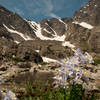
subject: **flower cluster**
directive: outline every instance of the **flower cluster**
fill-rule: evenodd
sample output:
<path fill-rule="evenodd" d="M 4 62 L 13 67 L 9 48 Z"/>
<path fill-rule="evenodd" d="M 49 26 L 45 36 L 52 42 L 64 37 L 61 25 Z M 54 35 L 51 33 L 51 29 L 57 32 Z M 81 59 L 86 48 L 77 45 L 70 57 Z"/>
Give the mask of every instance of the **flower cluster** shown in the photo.
<path fill-rule="evenodd" d="M 0 92 L 0 100 L 18 100 L 16 97 L 15 93 L 14 93 L 11 91 L 7 89 L 2 89 Z M 1 76 L 0 78 L 0 84 L 2 84 L 4 82 Z"/>
<path fill-rule="evenodd" d="M 55 81 L 58 86 L 60 85 L 64 87 L 64 88 L 70 84 L 74 85 L 78 83 L 83 83 L 86 78 L 85 76 L 86 72 L 82 72 L 84 71 L 80 68 L 80 64 L 82 64 L 93 63 L 93 59 L 91 55 L 89 55 L 86 51 L 85 54 L 82 54 L 80 50 L 81 49 L 77 49 L 76 51 L 75 49 L 75 55 L 72 57 L 64 59 L 58 62 L 61 66 L 57 74 L 57 75 L 53 78 L 57 80 Z"/>
<path fill-rule="evenodd" d="M 12 91 L 5 89 L 1 91 L 0 92 L 0 97 L 4 100 L 18 100 L 16 97 L 15 93 L 12 92 Z"/>

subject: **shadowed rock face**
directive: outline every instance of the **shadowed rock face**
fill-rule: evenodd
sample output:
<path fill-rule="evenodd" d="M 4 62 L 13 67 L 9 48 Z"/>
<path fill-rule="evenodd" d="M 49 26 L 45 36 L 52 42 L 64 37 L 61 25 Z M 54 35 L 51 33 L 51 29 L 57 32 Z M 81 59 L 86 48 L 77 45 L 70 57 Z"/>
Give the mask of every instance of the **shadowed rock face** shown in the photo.
<path fill-rule="evenodd" d="M 46 19 L 42 20 L 40 23 L 42 28 L 42 34 L 45 36 L 53 38 L 55 34 L 55 33 L 60 36 L 61 36 L 65 34 L 67 29 L 66 30 L 67 23 L 71 22 L 73 20 L 70 18 L 64 18 L 60 20 L 55 18 L 51 18 L 53 19 L 48 19 L 50 20 Z"/>
<path fill-rule="evenodd" d="M 100 26 L 96 27 L 92 32 L 92 34 L 90 38 L 89 39 L 89 46 L 92 51 L 97 53 L 100 54 Z"/>
<path fill-rule="evenodd" d="M 36 40 L 32 41 L 27 41 L 20 43 L 18 49 L 19 47 L 21 51 L 21 48 L 28 48 L 36 51 L 36 50 L 40 51 L 38 53 L 42 56 L 54 59 L 62 59 L 66 57 L 66 56 L 70 56 L 74 53 L 73 52 L 69 47 L 66 47 L 62 46 L 62 43 L 57 41 L 51 41 L 47 40 L 49 41 L 45 40 Z"/>
<path fill-rule="evenodd" d="M 23 47 L 18 47 L 16 57 L 17 57 L 23 60 L 24 61 L 31 61 L 36 63 L 40 63 L 43 62 L 43 61 L 40 55 L 36 52 L 35 52 L 33 48 L 26 46 L 28 47 L 21 46 Z"/>
<path fill-rule="evenodd" d="M 5 38 L 0 38 L 0 56 L 3 56 L 1 57 L 6 56 L 12 56 L 16 54 L 16 50 L 17 46 L 13 41 L 9 40 L 8 40 Z"/>
<path fill-rule="evenodd" d="M 90 0 L 85 6 L 81 8 L 77 11 L 75 13 L 73 17 L 73 19 L 81 22 L 82 21 L 89 22 L 87 23 L 91 24 L 95 26 L 100 25 L 100 0 Z"/>
<path fill-rule="evenodd" d="M 6 51 L 2 51 L 2 52 L 6 52 L 10 57 L 14 56 L 23 60 L 28 61 L 33 61 L 37 63 L 43 61 L 40 55 L 42 56 L 49 57 L 55 59 L 61 59 L 66 57 L 66 55 L 68 56 L 72 54 L 73 53 L 71 49 L 69 48 L 66 49 L 66 48 L 62 46 L 62 42 L 54 41 L 47 41 L 45 40 L 43 41 L 37 38 L 35 34 L 36 34 L 35 32 L 39 30 L 38 24 L 39 26 L 40 24 L 41 31 L 40 35 L 41 34 L 45 37 L 50 38 L 54 38 L 56 36 L 61 36 L 65 34 L 66 32 L 66 24 L 72 21 L 72 19 L 68 18 L 64 18 L 62 21 L 58 19 L 54 18 L 53 18 L 49 20 L 44 20 L 39 23 L 34 22 L 33 26 L 35 29 L 35 30 L 29 25 L 28 21 L 24 20 L 18 15 L 14 13 L 9 11 L 3 7 L 1 5 L 0 8 L 0 36 L 2 40 L 3 41 L 8 41 L 8 42 L 7 44 L 5 42 L 6 47 L 7 46 L 6 50 L 7 49 Z M 27 35 L 31 37 L 34 40 L 32 41 L 26 41 L 22 38 L 23 36 L 26 37 Z M 14 44 L 16 45 L 16 49 L 15 47 L 13 51 L 8 45 L 6 45 L 9 43 L 13 48 L 13 46 L 12 45 Z M 16 41 L 21 43 L 20 44 L 13 43 Z M 34 50 L 40 50 L 40 52 L 38 53 Z M 10 32 L 9 30 L 14 31 L 14 32 Z M 16 30 L 18 33 L 15 32 Z M 2 39 L 3 37 L 5 40 Z M 12 43 L 11 45 L 10 43 L 10 42 Z M 4 43 L 3 45 L 1 46 L 4 46 Z M 20 33 L 21 35 L 18 34 Z"/>
<path fill-rule="evenodd" d="M 99 53 L 99 32 L 96 31 L 96 29 L 99 29 L 99 20 L 100 2 L 99 0 L 90 0 L 85 6 L 81 8 L 74 14 L 73 19 L 71 18 L 66 18 L 58 19 L 54 18 L 47 20 L 49 19 L 45 19 L 43 20 L 39 23 L 33 22 L 31 26 L 28 20 L 25 20 L 21 18 L 18 14 L 13 13 L 1 6 L 0 7 L 0 36 L 1 38 L 5 38 L 8 40 L 19 42 L 20 42 L 20 45 L 18 45 L 18 51 L 20 47 L 22 50 L 21 45 L 23 48 L 27 48 L 27 46 L 33 50 L 40 50 L 40 52 L 39 52 L 41 56 L 45 56 L 57 59 L 59 58 L 63 58 L 68 54 L 70 55 L 72 51 L 67 49 L 64 47 L 62 47 L 62 42 L 60 42 L 52 40 L 52 42 L 48 40 L 49 41 L 43 40 L 43 41 L 36 36 L 37 33 L 41 34 L 45 37 L 48 38 L 52 38 L 52 39 L 56 36 L 60 36 L 65 35 L 65 41 L 69 41 L 77 47 L 81 48 L 82 50 L 89 51 L 97 53 L 97 52 Z M 5 25 L 10 29 L 14 31 L 21 32 L 24 37 L 27 37 L 27 34 L 31 39 L 32 37 L 33 41 L 26 41 L 21 37 L 23 36 L 16 34 L 18 33 L 14 33 L 7 31 L 7 28 L 3 26 Z M 89 29 L 82 26 L 78 24 L 73 23 L 73 21 L 78 21 L 79 23 L 85 21 L 88 25 L 88 23 L 94 26 L 95 26 L 94 29 Z M 94 48 L 95 46 L 96 50 L 94 50 Z M 97 27 L 98 25 L 98 28 L 95 28 Z M 96 38 L 97 36 L 98 38 Z M 59 51 L 58 49 L 59 47 Z M 92 31 L 93 30 L 95 31 Z"/>
<path fill-rule="evenodd" d="M 27 35 L 28 33 L 29 36 L 34 38 L 35 36 L 34 32 L 27 22 L 18 15 L 18 14 L 11 12 L 5 8 L 1 6 L 0 7 L 0 30 L 4 30 L 5 29 L 7 33 L 7 31 L 4 27 L 3 25 L 5 25 L 10 29 L 15 30 L 22 33 Z M 16 39 L 15 37 L 17 37 L 17 33 L 14 37 L 13 35 L 14 34 L 10 34 L 13 36 L 11 37 Z M 18 40 L 18 37 L 17 39 Z"/>
<path fill-rule="evenodd" d="M 8 40 L 5 38 L 0 38 L 0 52 L 1 50 L 0 55 L 0 59 L 2 62 L 3 60 L 5 64 L 6 61 L 10 61 L 12 58 L 12 60 L 19 59 L 22 61 L 31 61 L 37 63 L 43 62 L 42 58 L 41 57 L 38 53 L 34 51 L 34 49 L 27 47 L 29 46 L 25 47 L 17 47 L 19 46 L 15 44 L 17 43 L 12 42 L 14 41 Z M 7 60 L 4 60 L 5 59 Z"/>

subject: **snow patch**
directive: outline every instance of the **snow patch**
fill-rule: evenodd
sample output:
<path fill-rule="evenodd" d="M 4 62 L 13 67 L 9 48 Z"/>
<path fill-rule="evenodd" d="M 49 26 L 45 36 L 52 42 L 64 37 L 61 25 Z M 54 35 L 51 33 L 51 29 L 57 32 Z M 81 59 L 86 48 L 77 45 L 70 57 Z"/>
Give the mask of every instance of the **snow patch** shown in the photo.
<path fill-rule="evenodd" d="M 30 21 L 24 20 L 27 21 L 31 28 L 35 30 L 36 32 L 39 24 L 33 21 Z"/>
<path fill-rule="evenodd" d="M 53 62 L 59 62 L 57 60 L 45 57 L 42 57 L 43 61 L 48 63 Z"/>
<path fill-rule="evenodd" d="M 25 40 L 27 41 L 28 40 L 34 40 L 32 38 L 27 35 L 25 35 L 22 33 L 15 30 L 13 30 L 9 28 L 4 24 L 3 25 L 7 30 L 7 31 L 11 33 L 15 33 L 19 35 Z"/>
<path fill-rule="evenodd" d="M 94 6 L 97 7 L 97 5 Z"/>
<path fill-rule="evenodd" d="M 86 11 L 82 12 L 85 14 L 88 12 Z"/>
<path fill-rule="evenodd" d="M 68 41 L 66 41 L 62 43 L 62 46 L 67 46 L 71 48 L 72 48 L 76 47 Z"/>
<path fill-rule="evenodd" d="M 48 25 L 52 31 L 53 31 L 55 35 L 52 36 L 57 36 L 57 34 L 52 27 L 50 27 L 46 22 L 46 25 Z"/>
<path fill-rule="evenodd" d="M 60 19 L 58 19 L 59 21 L 65 25 L 66 29 L 67 32 L 67 24 L 65 22 Z"/>
<path fill-rule="evenodd" d="M 52 33 L 50 32 L 49 32 L 45 27 L 43 30 L 48 33 Z"/>
<path fill-rule="evenodd" d="M 14 27 L 11 25 L 10 24 L 11 28 L 15 29 L 15 27 Z"/>
<path fill-rule="evenodd" d="M 14 42 L 18 44 L 21 42 L 15 41 Z"/>
<path fill-rule="evenodd" d="M 41 51 L 38 50 L 34 50 L 38 53 Z"/>
<path fill-rule="evenodd" d="M 32 28 L 35 30 L 35 35 L 42 40 L 53 40 L 60 41 L 64 41 L 66 37 L 65 35 L 59 36 L 57 34 L 47 23 L 44 24 L 47 24 L 54 33 L 53 38 L 48 38 L 50 37 L 43 36 L 41 31 L 42 29 L 39 23 L 37 23 L 33 21 L 27 21 L 31 27 Z M 37 29 L 34 28 L 35 26 L 36 28 Z"/>
<path fill-rule="evenodd" d="M 85 22 L 82 22 L 80 23 L 76 21 L 71 23 L 77 24 L 85 28 L 91 29 L 95 28 L 93 26 Z"/>

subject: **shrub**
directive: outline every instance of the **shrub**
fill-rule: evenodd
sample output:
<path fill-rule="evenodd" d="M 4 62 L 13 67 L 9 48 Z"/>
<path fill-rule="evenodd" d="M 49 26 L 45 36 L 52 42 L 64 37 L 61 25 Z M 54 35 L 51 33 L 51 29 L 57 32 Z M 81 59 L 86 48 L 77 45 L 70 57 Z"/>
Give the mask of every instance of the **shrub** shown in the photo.
<path fill-rule="evenodd" d="M 69 86 L 68 88 L 58 87 L 59 88 L 54 88 L 54 84 L 53 86 L 51 83 L 47 82 L 45 83 L 37 81 L 38 82 L 31 83 L 29 81 L 26 85 L 26 90 L 25 92 L 19 91 L 17 97 L 21 100 L 94 100 L 96 99 L 92 99 L 90 98 L 95 98 L 93 94 L 91 94 L 87 96 L 85 93 L 85 90 L 81 87 L 83 86 L 78 84 L 74 86 Z"/>

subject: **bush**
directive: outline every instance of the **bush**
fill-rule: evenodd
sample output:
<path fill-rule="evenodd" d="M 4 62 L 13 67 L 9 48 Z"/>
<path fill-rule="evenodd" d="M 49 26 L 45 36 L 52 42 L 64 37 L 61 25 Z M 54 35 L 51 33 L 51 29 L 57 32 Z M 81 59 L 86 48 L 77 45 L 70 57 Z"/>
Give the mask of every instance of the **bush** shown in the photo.
<path fill-rule="evenodd" d="M 83 86 L 78 84 L 74 86 L 69 86 L 69 88 L 64 88 L 66 89 L 62 88 L 64 87 L 54 88 L 54 84 L 53 86 L 52 84 L 48 82 L 46 83 L 40 82 L 36 82 L 32 83 L 28 82 L 26 86 L 26 90 L 25 92 L 19 91 L 17 97 L 21 100 L 94 100 L 96 99 L 91 99 L 91 97 L 94 98 L 94 96 L 92 95 L 86 96 L 85 94 L 85 90 L 81 87 Z"/>

